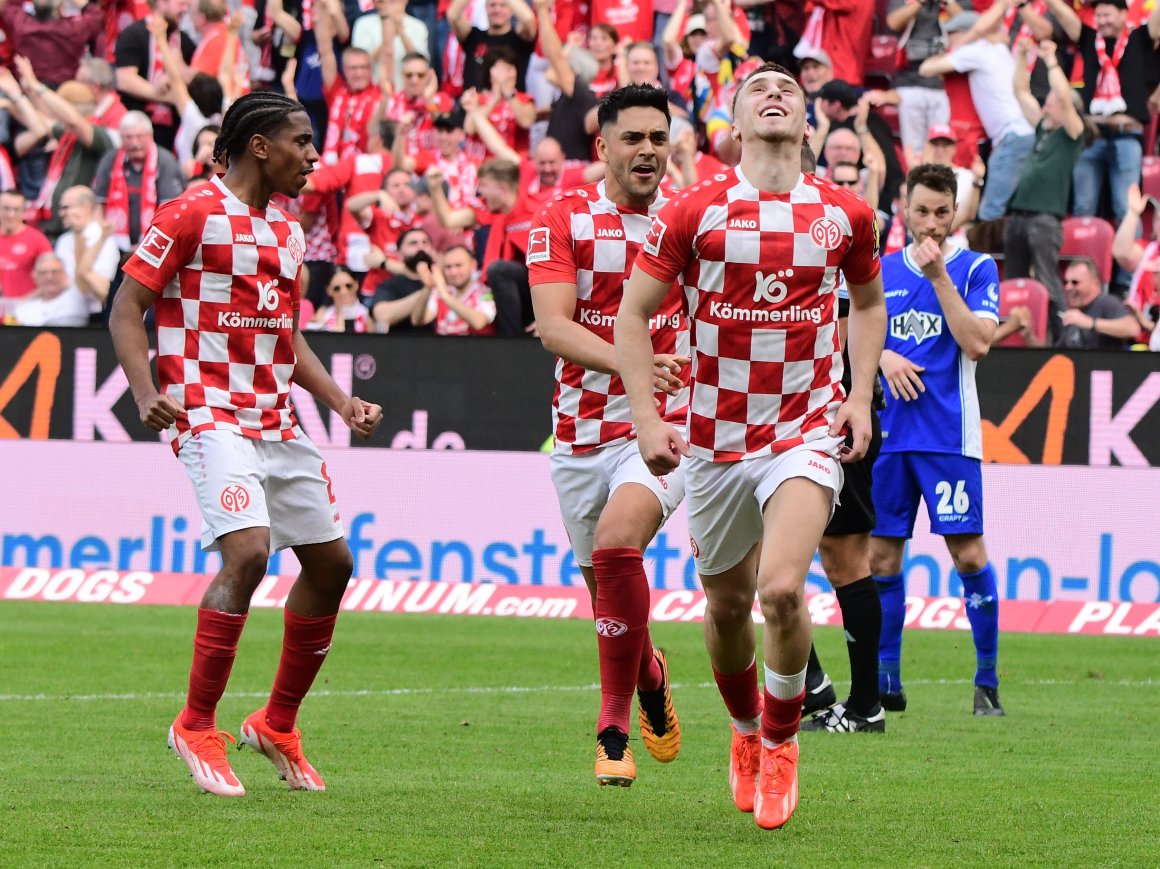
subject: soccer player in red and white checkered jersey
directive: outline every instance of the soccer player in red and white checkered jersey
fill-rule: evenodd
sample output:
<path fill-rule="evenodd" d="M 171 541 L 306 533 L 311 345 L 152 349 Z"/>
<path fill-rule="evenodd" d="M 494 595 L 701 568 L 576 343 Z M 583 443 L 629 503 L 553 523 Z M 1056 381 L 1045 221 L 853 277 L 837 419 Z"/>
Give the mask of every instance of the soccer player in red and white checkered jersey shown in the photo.
<path fill-rule="evenodd" d="M 631 785 L 636 767 L 627 744 L 632 695 L 639 692 L 641 733 L 649 752 L 662 763 L 676 759 L 681 729 L 673 710 L 666 661 L 652 646 L 648 629 L 651 593 L 641 554 L 684 495 L 684 469 L 658 476 L 650 473 L 632 441 L 635 435 L 612 344 L 612 327 L 627 276 L 654 217 L 665 201 L 657 192 L 668 162 L 670 118 L 665 91 L 647 86 L 631 86 L 613 92 L 599 104 L 597 154 L 606 165 L 605 181 L 559 195 L 542 210 L 530 231 L 527 256 L 537 327 L 544 346 L 559 357 L 553 407 L 555 442 L 550 468 L 575 556 L 594 599 L 601 682 L 595 772 L 599 784 Z M 688 321 L 681 289 L 672 281 L 651 324 L 652 391 L 664 419 L 683 426 L 688 404 Z"/>
<path fill-rule="evenodd" d="M 870 441 L 872 385 L 885 336 L 885 310 L 871 209 L 852 193 L 801 173 L 801 149 L 805 126 L 805 95 L 790 73 L 773 63 L 754 70 L 735 93 L 732 132 L 743 148 L 740 167 L 702 180 L 671 200 L 654 221 L 627 286 L 615 329 L 617 360 L 632 408 L 641 454 L 653 473 L 666 473 L 686 461 L 689 524 L 694 555 L 707 597 L 706 639 L 717 682 L 734 725 L 730 780 L 735 804 L 767 829 L 784 825 L 797 806 L 798 728 L 812 631 L 804 600 L 804 580 L 843 481 L 841 463 L 862 457 Z M 687 290 L 693 323 L 693 380 L 688 439 L 656 413 L 651 394 L 652 354 L 646 323 L 678 276 Z M 834 286 L 839 270 L 847 277 L 852 304 L 848 332 L 853 388 L 844 394 Z M 764 618 L 765 693 L 759 694 L 751 611 L 756 591 Z"/>
<path fill-rule="evenodd" d="M 323 780 L 303 756 L 296 714 L 330 648 L 337 611 L 353 567 L 324 461 L 296 423 L 288 397 L 292 380 L 339 414 L 355 433 L 367 438 L 381 422 L 381 408 L 344 394 L 306 343 L 297 327 L 304 242 L 299 224 L 268 203 L 272 194 L 297 196 L 319 156 L 312 142 L 310 119 L 301 104 L 276 94 L 256 93 L 241 97 L 227 112 L 215 148 L 214 162 L 228 164 L 226 173 L 164 205 L 129 263 L 110 316 L 110 332 L 144 424 L 155 431 L 169 430 L 174 449 L 191 478 L 203 517 L 203 547 L 221 551 L 222 567 L 200 602 L 187 703 L 170 728 L 169 742 L 202 790 L 226 797 L 245 793 L 225 757 L 227 733 L 217 731 L 216 708 L 227 682 L 252 596 L 263 577 L 271 550 L 292 547 L 303 569 L 287 600 L 282 654 L 269 703 L 243 721 L 241 739 L 268 757 L 293 789 L 323 790 Z M 153 382 L 143 316 L 151 306 L 156 312 L 160 391 Z"/>

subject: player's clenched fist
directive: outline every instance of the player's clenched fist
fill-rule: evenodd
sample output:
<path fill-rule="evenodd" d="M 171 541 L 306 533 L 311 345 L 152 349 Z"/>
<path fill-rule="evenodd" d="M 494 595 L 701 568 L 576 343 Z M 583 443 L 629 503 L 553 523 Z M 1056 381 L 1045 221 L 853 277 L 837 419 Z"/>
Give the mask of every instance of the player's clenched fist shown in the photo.
<path fill-rule="evenodd" d="M 364 439 L 368 438 L 379 426 L 382 421 L 382 409 L 380 405 L 366 402 L 352 396 L 344 405 L 341 411 L 342 418 L 351 430 Z"/>
<path fill-rule="evenodd" d="M 912 254 L 912 260 L 929 280 L 934 280 L 947 273 L 940 243 L 931 237 L 927 237 L 920 243 L 914 246 Z"/>
<path fill-rule="evenodd" d="M 654 384 L 656 389 L 670 395 L 677 395 L 685 385 L 680 376 L 680 372 L 690 361 L 689 357 L 670 354 L 654 354 Z"/>
<path fill-rule="evenodd" d="M 185 408 L 175 399 L 168 395 L 155 393 L 137 403 L 141 422 L 152 430 L 159 432 L 168 429 L 176 420 L 180 416 L 185 415 Z"/>
<path fill-rule="evenodd" d="M 658 477 L 667 475 L 678 467 L 682 456 L 691 456 L 691 451 L 685 439 L 675 427 L 658 419 L 655 423 L 638 432 L 638 449 L 650 473 Z"/>

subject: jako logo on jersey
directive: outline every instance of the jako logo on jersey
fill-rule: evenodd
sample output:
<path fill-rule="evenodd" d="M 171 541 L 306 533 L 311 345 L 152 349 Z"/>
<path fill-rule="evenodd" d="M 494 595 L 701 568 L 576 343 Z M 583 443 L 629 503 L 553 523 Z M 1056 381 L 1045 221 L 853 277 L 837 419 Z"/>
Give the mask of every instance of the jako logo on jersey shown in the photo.
<path fill-rule="evenodd" d="M 890 336 L 903 342 L 912 336 L 918 345 L 928 338 L 936 337 L 942 334 L 943 318 L 939 315 L 926 312 L 911 310 L 890 318 Z"/>
<path fill-rule="evenodd" d="M 658 256 L 664 235 L 667 230 L 667 225 L 658 218 L 655 218 L 652 225 L 645 237 L 643 244 L 643 249 L 651 255 Z"/>
<path fill-rule="evenodd" d="M 159 229 L 153 225 L 149 230 L 137 249 L 136 255 L 141 259 L 156 268 L 160 268 L 173 246 L 174 240 Z"/>
<path fill-rule="evenodd" d="M 605 238 L 620 239 L 624 238 L 623 230 L 619 229 L 600 228 L 596 232 L 596 238 Z"/>
<path fill-rule="evenodd" d="M 250 500 L 247 490 L 243 487 L 235 484 L 226 487 L 221 491 L 220 500 L 221 505 L 226 511 L 234 513 L 240 512 L 248 507 Z"/>
<path fill-rule="evenodd" d="M 255 244 L 255 237 L 251 234 L 235 233 L 234 243 Z"/>
<path fill-rule="evenodd" d="M 754 230 L 758 229 L 758 221 L 749 219 L 735 218 L 728 220 L 727 229 L 733 229 Z"/>
<path fill-rule="evenodd" d="M 627 625 L 622 622 L 609 618 L 601 617 L 595 621 L 597 633 L 608 638 L 615 638 L 624 635 L 628 629 Z"/>
<path fill-rule="evenodd" d="M 550 257 L 549 249 L 550 231 L 549 227 L 538 227 L 530 230 L 526 254 L 526 263 L 529 265 L 534 263 L 548 261 Z"/>
<path fill-rule="evenodd" d="M 827 250 L 834 250 L 840 246 L 843 236 L 842 227 L 832 217 L 824 216 L 816 219 L 810 225 L 809 233 L 812 241 L 819 246 Z"/>
<path fill-rule="evenodd" d="M 820 470 L 827 475 L 832 475 L 832 469 L 817 460 L 811 458 L 807 462 L 808 467 Z"/>
<path fill-rule="evenodd" d="M 754 302 L 764 302 L 776 304 L 784 301 L 788 293 L 788 286 L 779 279 L 786 277 L 793 277 L 793 269 L 789 269 L 785 271 L 771 272 L 767 278 L 761 271 L 756 274 L 755 290 L 753 298 Z"/>

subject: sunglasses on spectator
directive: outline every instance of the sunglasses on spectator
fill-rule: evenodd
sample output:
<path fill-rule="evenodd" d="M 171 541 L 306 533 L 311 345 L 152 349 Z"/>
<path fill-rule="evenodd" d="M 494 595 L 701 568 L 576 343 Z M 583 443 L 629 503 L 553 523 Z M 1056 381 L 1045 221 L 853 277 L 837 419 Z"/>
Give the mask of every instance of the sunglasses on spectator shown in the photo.
<path fill-rule="evenodd" d="M 1063 280 L 1063 285 L 1068 286 L 1076 286 L 1081 285 L 1085 281 L 1073 279 Z"/>
<path fill-rule="evenodd" d="M 333 284 L 331 287 L 332 290 L 345 290 L 356 289 L 357 285 L 353 282 L 346 281 L 342 283 L 337 284 Z"/>
<path fill-rule="evenodd" d="M 833 183 L 837 185 L 842 186 L 853 187 L 859 185 L 859 179 L 839 180 L 833 178 Z"/>

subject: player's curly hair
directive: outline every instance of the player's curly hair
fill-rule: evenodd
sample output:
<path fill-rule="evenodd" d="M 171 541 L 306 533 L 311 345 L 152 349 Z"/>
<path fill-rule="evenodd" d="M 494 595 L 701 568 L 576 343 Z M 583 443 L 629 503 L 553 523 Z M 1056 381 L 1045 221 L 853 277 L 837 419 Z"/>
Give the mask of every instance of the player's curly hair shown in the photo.
<path fill-rule="evenodd" d="M 271 136 L 287 125 L 289 117 L 293 113 L 307 111 L 302 104 L 284 95 L 271 92 L 254 92 L 243 96 L 233 103 L 224 116 L 213 153 L 213 162 L 228 166 L 229 158 L 243 153 L 253 135 Z"/>

